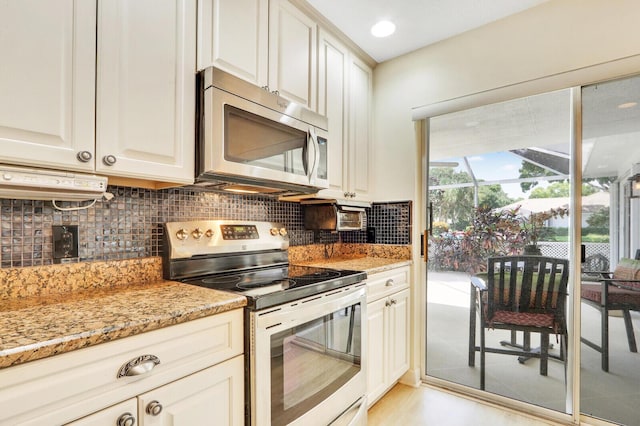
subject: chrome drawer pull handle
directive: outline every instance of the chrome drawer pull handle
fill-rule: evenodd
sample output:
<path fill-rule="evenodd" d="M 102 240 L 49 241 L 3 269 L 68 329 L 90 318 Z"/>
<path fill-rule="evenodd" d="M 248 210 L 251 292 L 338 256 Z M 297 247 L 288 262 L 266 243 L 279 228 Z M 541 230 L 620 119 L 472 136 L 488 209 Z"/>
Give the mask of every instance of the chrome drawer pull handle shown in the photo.
<path fill-rule="evenodd" d="M 160 364 L 159 358 L 154 355 L 142 355 L 129 361 L 123 365 L 118 371 L 117 378 L 129 376 L 134 376 L 141 375 L 147 373 L 153 369 L 156 365 Z"/>

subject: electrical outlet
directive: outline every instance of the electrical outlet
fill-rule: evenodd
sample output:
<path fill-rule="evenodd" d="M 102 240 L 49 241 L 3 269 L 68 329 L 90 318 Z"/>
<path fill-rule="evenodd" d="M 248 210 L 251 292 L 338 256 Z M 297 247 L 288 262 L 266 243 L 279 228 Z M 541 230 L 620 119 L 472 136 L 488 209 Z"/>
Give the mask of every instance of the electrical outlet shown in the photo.
<path fill-rule="evenodd" d="M 78 225 L 52 225 L 53 237 L 53 257 L 54 263 L 64 263 L 77 260 L 78 256 Z"/>

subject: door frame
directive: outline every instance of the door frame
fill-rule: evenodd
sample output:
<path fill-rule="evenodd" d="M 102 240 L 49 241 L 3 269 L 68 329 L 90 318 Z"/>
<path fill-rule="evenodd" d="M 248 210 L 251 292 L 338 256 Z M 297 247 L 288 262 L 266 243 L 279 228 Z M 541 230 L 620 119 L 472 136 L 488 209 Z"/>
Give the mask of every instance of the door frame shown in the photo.
<path fill-rule="evenodd" d="M 422 241 L 423 232 L 428 229 L 428 215 L 427 211 L 428 195 L 427 173 L 428 169 L 429 118 L 476 107 L 564 89 L 571 89 L 571 153 L 570 173 L 572 183 L 570 199 L 570 236 L 569 259 L 571 265 L 580 265 L 581 197 L 582 120 L 581 113 L 581 90 L 583 86 L 632 76 L 640 73 L 640 54 L 630 57 L 494 89 L 414 108 L 411 116 L 416 125 L 417 153 L 421 156 L 420 168 L 416 177 L 416 201 L 419 206 L 419 226 L 414 228 L 414 241 Z M 568 324 L 572 334 L 569 344 L 570 349 L 567 368 L 566 410 L 568 414 L 530 404 L 426 375 L 426 342 L 427 300 L 426 295 L 427 271 L 425 259 L 421 258 L 416 265 L 416 296 L 414 306 L 417 313 L 413 318 L 419 322 L 419 334 L 414 340 L 420 347 L 413 352 L 419 354 L 421 378 L 424 383 L 474 397 L 485 401 L 553 420 L 577 424 L 582 420 L 595 425 L 608 425 L 612 423 L 580 415 L 580 329 L 581 325 L 580 310 L 580 294 L 574 290 L 580 287 L 580 267 L 571 267 L 569 279 Z"/>

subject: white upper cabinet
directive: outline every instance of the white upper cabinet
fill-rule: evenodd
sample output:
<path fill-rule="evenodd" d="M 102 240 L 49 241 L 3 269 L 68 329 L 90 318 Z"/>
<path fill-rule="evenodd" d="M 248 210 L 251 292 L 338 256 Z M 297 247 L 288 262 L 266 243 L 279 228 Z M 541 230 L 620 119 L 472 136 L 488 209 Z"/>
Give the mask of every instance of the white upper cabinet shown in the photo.
<path fill-rule="evenodd" d="M 195 127 L 195 74 L 196 0 L 104 0 L 99 2 L 96 119 L 96 171 L 110 175 L 175 182 L 193 183 L 194 173 Z"/>
<path fill-rule="evenodd" d="M 269 89 L 273 91 L 277 90 L 280 95 L 315 111 L 316 107 L 316 62 L 317 24 L 310 18 L 296 8 L 286 0 L 269 0 Z"/>
<path fill-rule="evenodd" d="M 349 51 L 334 38 L 321 29 L 319 33 L 318 70 L 318 112 L 328 118 L 329 129 L 328 156 L 328 166 L 329 188 L 320 192 L 324 196 L 338 198 L 344 198 L 343 189 L 346 182 L 346 172 L 347 162 L 342 160 L 347 158 L 348 152 L 346 143 L 348 139 L 347 113 L 348 105 L 348 77 Z"/>
<path fill-rule="evenodd" d="M 87 155 L 94 156 L 95 42 L 96 0 L 22 0 L 0 2 L 0 50 L 2 57 L 0 68 L 0 162 L 84 171 L 93 171 L 93 162 L 83 163 L 76 158 L 77 154 L 86 150 Z"/>
<path fill-rule="evenodd" d="M 370 152 L 371 148 L 370 116 L 372 85 L 372 70 L 333 38 L 321 30 L 319 38 L 319 54 L 318 111 L 328 117 L 329 129 L 329 189 L 320 191 L 318 195 L 322 197 L 371 202 L 370 177 Z"/>
<path fill-rule="evenodd" d="M 267 73 L 268 69 L 268 1 L 260 0 L 199 0 L 198 5 L 198 71 L 213 65 L 261 87 L 268 85 Z"/>
<path fill-rule="evenodd" d="M 198 6 L 198 53 L 197 66 L 198 70 L 214 66 L 273 92 L 277 91 L 280 96 L 316 111 L 317 70 L 317 38 L 318 26 L 314 21 L 286 0 L 202 0 Z"/>
<path fill-rule="evenodd" d="M 370 182 L 371 142 L 370 120 L 372 96 L 372 72 L 370 68 L 356 57 L 352 57 L 350 65 L 350 78 L 349 87 L 350 91 L 349 110 L 349 124 L 348 183 L 346 187 L 346 197 L 361 200 L 370 200 L 371 194 Z"/>

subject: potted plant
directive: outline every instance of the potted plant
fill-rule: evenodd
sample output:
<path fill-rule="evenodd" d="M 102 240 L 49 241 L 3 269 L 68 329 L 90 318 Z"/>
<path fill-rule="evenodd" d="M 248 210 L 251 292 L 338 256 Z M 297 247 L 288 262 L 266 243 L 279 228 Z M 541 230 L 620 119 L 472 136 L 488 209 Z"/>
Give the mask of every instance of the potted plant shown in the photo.
<path fill-rule="evenodd" d="M 558 208 L 553 208 L 547 211 L 532 213 L 527 217 L 523 217 L 522 224 L 522 232 L 526 243 L 525 244 L 523 250 L 523 254 L 534 255 L 541 255 L 542 253 L 538 244 L 539 240 L 548 235 L 550 231 L 546 223 L 549 219 L 561 217 L 562 218 L 570 213 L 567 207 L 560 207 Z"/>

